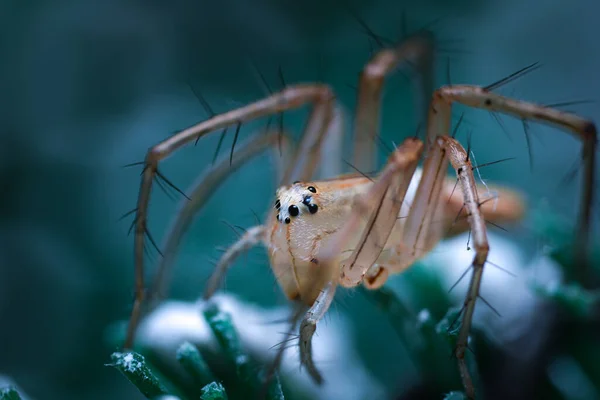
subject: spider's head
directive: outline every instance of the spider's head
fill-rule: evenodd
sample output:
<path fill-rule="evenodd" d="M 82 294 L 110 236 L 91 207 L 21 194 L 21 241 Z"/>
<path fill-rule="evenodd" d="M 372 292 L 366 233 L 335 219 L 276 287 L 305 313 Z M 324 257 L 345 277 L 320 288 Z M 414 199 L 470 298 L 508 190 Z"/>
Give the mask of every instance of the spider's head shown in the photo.
<path fill-rule="evenodd" d="M 277 213 L 277 218 L 279 222 L 289 224 L 293 219 L 304 213 L 311 214 L 316 214 L 319 208 L 316 202 L 318 190 L 315 186 L 309 183 L 297 182 L 290 186 L 285 186 L 278 189 L 276 194 L 275 209 Z"/>

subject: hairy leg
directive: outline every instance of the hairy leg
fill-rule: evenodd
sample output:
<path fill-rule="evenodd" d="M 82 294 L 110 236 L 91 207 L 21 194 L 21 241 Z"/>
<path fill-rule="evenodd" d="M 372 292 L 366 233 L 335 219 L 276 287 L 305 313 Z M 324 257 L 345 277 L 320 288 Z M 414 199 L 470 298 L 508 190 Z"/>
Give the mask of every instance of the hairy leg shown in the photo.
<path fill-rule="evenodd" d="M 346 235 L 354 231 L 350 225 L 358 222 L 360 218 L 369 217 L 364 231 L 357 245 L 350 256 L 341 263 L 341 274 L 340 283 L 346 287 L 352 287 L 358 285 L 363 279 L 368 270 L 376 263 L 387 242 L 389 237 L 397 222 L 397 217 L 404 201 L 405 196 L 423 150 L 423 144 L 417 139 L 406 139 L 402 145 L 395 150 L 381 176 L 370 192 L 365 196 L 356 200 L 356 208 L 359 212 L 352 215 L 347 225 L 341 229 L 341 235 Z"/>
<path fill-rule="evenodd" d="M 586 282 L 589 267 L 587 268 L 590 245 L 591 219 L 596 169 L 596 151 L 598 143 L 597 130 L 593 122 L 571 113 L 562 111 L 532 103 L 501 96 L 491 92 L 496 85 L 484 88 L 476 86 L 462 85 L 453 85 L 438 89 L 434 94 L 429 116 L 430 128 L 427 140 L 432 141 L 439 135 L 447 135 L 449 131 L 450 111 L 453 102 L 457 102 L 471 107 L 484 109 L 494 112 L 499 112 L 515 116 L 523 121 L 529 120 L 554 125 L 570 132 L 583 142 L 583 157 L 584 167 L 580 214 L 575 241 L 576 253 L 579 257 L 578 264 L 582 265 L 579 278 L 582 282 Z"/>
<path fill-rule="evenodd" d="M 469 156 L 465 150 L 455 139 L 446 136 L 442 136 L 437 139 L 437 143 L 445 150 L 453 167 L 456 171 L 463 194 L 464 206 L 468 216 L 468 221 L 471 228 L 472 246 L 475 251 L 475 255 L 472 264 L 473 272 L 466 298 L 463 305 L 464 315 L 456 347 L 455 354 L 459 362 L 459 367 L 468 398 L 475 398 L 474 386 L 465 361 L 465 355 L 475 307 L 475 301 L 479 295 L 479 291 L 484 267 L 489 250 L 485 220 L 480 209 L 480 202 Z"/>
<path fill-rule="evenodd" d="M 219 288 L 226 274 L 229 267 L 239 255 L 261 242 L 267 229 L 263 225 L 259 225 L 250 228 L 241 236 L 239 240 L 229 247 L 218 262 L 205 289 L 203 296 L 203 300 L 208 300 Z"/>
<path fill-rule="evenodd" d="M 316 325 L 323 317 L 328 310 L 334 297 L 337 285 L 333 283 L 328 283 L 319 295 L 302 320 L 300 326 L 300 334 L 299 341 L 301 364 L 305 366 L 310 376 L 319 384 L 323 382 L 322 376 L 316 367 L 313 360 L 312 347 L 312 338 L 316 330 Z"/>
<path fill-rule="evenodd" d="M 594 123 L 576 115 L 547 107 L 498 95 L 490 91 L 499 85 L 495 84 L 485 88 L 465 85 L 456 85 L 440 88 L 434 93 L 430 111 L 428 141 L 436 141 L 437 135 L 445 135 L 449 134 L 450 112 L 453 101 L 469 106 L 512 115 L 524 121 L 531 120 L 550 124 L 571 132 L 583 142 L 583 154 L 584 168 L 580 215 L 575 241 L 575 253 L 578 257 L 580 268 L 579 277 L 582 283 L 587 282 L 589 266 L 587 268 L 590 245 L 591 211 L 593 200 L 593 189 L 595 181 L 595 155 L 597 144 L 597 130 Z M 475 184 L 472 175 L 472 167 L 467 157 L 468 166 L 460 164 L 462 155 L 456 143 L 444 137 L 441 142 L 456 156 L 451 161 L 457 172 L 465 197 L 465 204 L 469 217 L 473 234 L 477 231 L 479 244 L 475 246 L 477 252 L 473 265 L 474 269 L 464 306 L 465 313 L 459 336 L 456 352 L 464 383 L 470 396 L 474 398 L 474 388 L 464 360 L 464 355 L 470 329 L 476 299 L 479 293 L 480 282 L 487 253 L 487 239 L 485 235 L 485 223 L 479 209 L 479 200 L 475 204 L 476 194 Z M 471 201 L 466 197 L 471 195 Z"/>
<path fill-rule="evenodd" d="M 269 149 L 278 155 L 280 144 L 284 155 L 291 152 L 291 144 L 287 135 L 280 132 L 268 132 L 263 135 L 255 135 L 238 147 L 232 160 L 230 161 L 229 155 L 223 155 L 219 161 L 201 174 L 191 188 L 186 191 L 189 199 L 183 200 L 178 212 L 165 236 L 166 240 L 162 248 L 163 257 L 159 261 L 158 269 L 153 282 L 153 290 L 150 296 L 155 304 L 166 297 L 174 261 L 182 239 L 198 212 L 211 197 L 216 190 L 225 180 L 231 174 L 238 170 L 254 157 Z"/>
<path fill-rule="evenodd" d="M 237 109 L 213 117 L 184 130 L 163 141 L 149 150 L 145 159 L 136 211 L 134 244 L 135 266 L 135 297 L 124 347 L 131 348 L 145 298 L 144 283 L 144 241 L 147 234 L 147 214 L 152 184 L 157 175 L 161 176 L 158 171 L 158 164 L 178 149 L 212 132 L 234 125 L 240 126 L 243 122 L 297 108 L 309 103 L 314 104 L 300 148 L 296 154 L 295 162 L 290 165 L 283 179 L 299 179 L 312 176 L 320 155 L 319 151 L 307 151 L 313 149 L 320 149 L 320 144 L 327 129 L 333 114 L 334 97 L 330 89 L 323 85 L 295 85 L 287 88 L 266 98 Z"/>
<path fill-rule="evenodd" d="M 354 126 L 354 166 L 361 171 L 374 171 L 376 167 L 376 147 L 379 131 L 382 94 L 385 78 L 402 67 L 411 66 L 419 75 L 414 79 L 416 96 L 419 100 L 416 106 L 419 120 L 426 117 L 430 96 L 433 90 L 432 85 L 434 43 L 433 36 L 426 32 L 422 32 L 406 39 L 394 47 L 381 50 L 374 56 L 364 68 L 360 76 Z"/>

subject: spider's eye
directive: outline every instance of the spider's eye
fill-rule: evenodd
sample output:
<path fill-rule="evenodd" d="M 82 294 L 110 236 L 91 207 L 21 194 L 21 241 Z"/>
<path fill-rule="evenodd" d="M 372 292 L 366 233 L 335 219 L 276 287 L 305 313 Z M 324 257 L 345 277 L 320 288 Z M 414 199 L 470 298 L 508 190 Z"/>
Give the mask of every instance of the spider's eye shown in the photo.
<path fill-rule="evenodd" d="M 310 192 L 315 193 L 316 193 L 316 188 L 312 186 L 310 186 L 307 188 Z"/>
<path fill-rule="evenodd" d="M 299 208 L 295 205 L 290 205 L 288 209 L 289 214 L 294 217 L 298 215 L 299 213 Z"/>
<path fill-rule="evenodd" d="M 310 204 L 312 200 L 312 196 L 305 196 L 303 200 L 303 204 L 307 205 L 308 207 L 309 205 Z"/>
<path fill-rule="evenodd" d="M 291 218 L 287 217 L 285 219 L 285 223 L 288 224 L 289 224 L 291 220 L 289 219 Z"/>
<path fill-rule="evenodd" d="M 275 207 L 276 209 L 280 209 L 281 203 L 280 205 L 280 201 L 278 198 L 275 203 Z"/>
<path fill-rule="evenodd" d="M 309 204 L 308 207 L 310 213 L 313 214 L 317 212 L 318 210 L 318 206 L 315 204 Z"/>

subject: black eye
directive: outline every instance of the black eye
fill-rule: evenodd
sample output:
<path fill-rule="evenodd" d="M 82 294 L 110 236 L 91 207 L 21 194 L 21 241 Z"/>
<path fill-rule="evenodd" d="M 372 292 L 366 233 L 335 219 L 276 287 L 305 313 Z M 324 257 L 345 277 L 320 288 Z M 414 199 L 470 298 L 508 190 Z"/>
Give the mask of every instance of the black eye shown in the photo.
<path fill-rule="evenodd" d="M 307 188 L 310 192 L 315 193 L 316 193 L 316 188 L 312 186 L 310 186 Z"/>
<path fill-rule="evenodd" d="M 290 205 L 288 209 L 289 214 L 294 217 L 298 215 L 299 214 L 299 210 L 297 206 L 293 205 Z"/>
<path fill-rule="evenodd" d="M 317 212 L 318 210 L 318 206 L 315 204 L 309 204 L 308 207 L 311 214 L 313 214 Z"/>
<path fill-rule="evenodd" d="M 280 200 L 278 200 L 280 199 L 276 200 L 275 204 L 275 208 L 278 209 L 280 208 L 281 204 L 280 205 Z"/>
<path fill-rule="evenodd" d="M 307 205 L 307 206 L 311 203 L 312 199 L 312 196 L 306 196 L 303 200 L 303 204 Z"/>
<path fill-rule="evenodd" d="M 289 219 L 291 218 L 287 217 L 285 219 L 285 223 L 288 224 L 289 224 L 291 220 Z"/>

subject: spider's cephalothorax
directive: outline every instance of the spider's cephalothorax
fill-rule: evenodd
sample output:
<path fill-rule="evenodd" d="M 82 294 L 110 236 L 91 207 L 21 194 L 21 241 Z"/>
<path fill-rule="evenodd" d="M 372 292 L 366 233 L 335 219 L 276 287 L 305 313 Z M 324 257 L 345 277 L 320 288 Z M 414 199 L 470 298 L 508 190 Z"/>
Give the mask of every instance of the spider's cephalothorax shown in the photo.
<path fill-rule="evenodd" d="M 280 285 L 290 299 L 300 298 L 309 304 L 314 300 L 314 296 L 300 296 L 301 293 L 313 286 L 314 269 L 319 267 L 317 253 L 322 246 L 326 246 L 332 234 L 336 232 L 350 214 L 353 199 L 356 194 L 365 193 L 373 182 L 365 177 L 348 177 L 344 179 L 316 182 L 295 182 L 290 186 L 283 186 L 276 191 L 275 209 L 267 224 L 267 229 L 265 241 L 268 245 L 271 264 Z"/>

